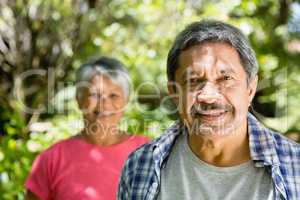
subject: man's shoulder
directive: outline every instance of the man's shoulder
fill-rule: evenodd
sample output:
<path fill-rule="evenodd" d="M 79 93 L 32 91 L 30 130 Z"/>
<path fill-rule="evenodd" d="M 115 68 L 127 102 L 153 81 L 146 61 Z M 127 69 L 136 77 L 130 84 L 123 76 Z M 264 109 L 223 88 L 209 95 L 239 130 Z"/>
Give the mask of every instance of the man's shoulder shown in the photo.
<path fill-rule="evenodd" d="M 297 196 L 295 188 L 299 188 L 300 184 L 299 185 L 300 169 L 300 144 L 297 143 L 277 132 L 272 131 L 271 133 L 273 137 L 274 144 L 276 153 L 278 159 L 280 171 L 285 180 L 286 186 L 293 195 Z"/>
<path fill-rule="evenodd" d="M 262 155 L 268 157 L 272 154 L 272 155 L 276 154 L 276 157 L 278 157 L 280 162 L 288 162 L 288 159 L 292 159 L 294 161 L 300 162 L 300 144 L 293 141 L 282 134 L 276 131 L 270 129 L 265 126 L 260 122 L 252 115 L 248 115 L 249 119 L 251 134 L 250 138 L 252 143 L 254 147 L 253 149 L 257 155 Z"/>
<path fill-rule="evenodd" d="M 280 133 L 275 131 L 271 130 L 268 129 L 268 133 L 271 135 L 272 141 L 272 145 L 275 151 L 273 152 L 276 154 L 276 158 L 278 158 L 278 162 L 280 163 L 280 168 L 287 172 L 291 175 L 292 174 L 299 176 L 300 176 L 300 172 L 297 170 L 292 170 L 295 169 L 300 169 L 299 167 L 300 161 L 300 144 L 299 144 Z"/>
<path fill-rule="evenodd" d="M 148 169 L 154 166 L 154 162 L 157 161 L 157 162 L 164 157 L 164 155 L 168 154 L 176 137 L 178 134 L 178 130 L 179 130 L 177 121 L 171 127 L 166 130 L 163 134 L 151 141 L 138 148 L 129 155 L 125 165 L 125 168 L 127 171 L 139 169 Z"/>
<path fill-rule="evenodd" d="M 270 131 L 273 136 L 276 150 L 277 152 L 277 154 L 287 156 L 296 156 L 296 157 L 300 162 L 300 144 L 288 138 L 282 134 L 274 131 Z"/>
<path fill-rule="evenodd" d="M 142 178 L 153 176 L 155 167 L 154 162 L 154 157 L 153 150 L 155 147 L 156 142 L 154 142 L 158 139 L 155 139 L 143 145 L 135 150 L 131 153 L 129 155 L 122 170 L 122 174 L 120 182 L 124 182 L 127 186 L 125 187 L 130 187 L 134 184 L 139 184 L 143 180 L 145 180 Z M 121 190 L 122 189 L 124 185 L 123 183 L 119 186 Z"/>
<path fill-rule="evenodd" d="M 154 151 L 155 148 L 160 147 L 164 148 L 165 146 L 169 146 L 173 141 L 178 133 L 178 132 L 180 129 L 180 125 L 179 121 L 177 121 L 167 129 L 163 134 L 149 142 L 138 148 L 129 155 L 129 159 L 134 159 L 145 156 L 149 154 L 152 155 Z"/>
<path fill-rule="evenodd" d="M 163 135 L 141 146 L 135 150 L 131 153 L 129 155 L 127 161 L 128 164 L 130 164 L 138 162 L 141 164 L 145 163 L 147 160 L 148 162 L 152 159 L 154 151 L 153 153 L 153 151 L 156 147 L 159 142 L 163 136 Z"/>
<path fill-rule="evenodd" d="M 156 160 L 155 154 L 157 146 L 161 141 L 165 136 L 164 134 L 159 137 L 149 142 L 138 148 L 129 155 L 127 160 L 123 168 L 119 183 L 118 195 L 118 199 L 139 199 L 144 198 L 145 193 L 148 189 L 153 178 L 155 174 L 155 164 Z"/>

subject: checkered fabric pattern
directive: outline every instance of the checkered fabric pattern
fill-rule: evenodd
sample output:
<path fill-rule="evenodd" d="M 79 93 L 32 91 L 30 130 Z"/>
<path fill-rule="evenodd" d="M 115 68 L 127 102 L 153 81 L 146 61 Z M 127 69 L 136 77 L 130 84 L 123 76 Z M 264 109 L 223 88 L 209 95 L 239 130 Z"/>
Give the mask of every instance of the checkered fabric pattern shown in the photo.
<path fill-rule="evenodd" d="M 256 167 L 265 167 L 272 178 L 274 184 L 275 194 L 275 199 L 300 200 L 300 145 L 273 131 L 264 127 L 250 112 L 248 115 L 248 130 L 250 150 L 251 157 Z M 166 161 L 178 136 L 186 131 L 179 121 L 176 121 L 163 135 L 138 149 L 130 155 L 123 169 L 122 175 L 120 179 L 118 193 L 118 200 L 155 200 L 159 192 L 160 184 L 160 172 Z"/>

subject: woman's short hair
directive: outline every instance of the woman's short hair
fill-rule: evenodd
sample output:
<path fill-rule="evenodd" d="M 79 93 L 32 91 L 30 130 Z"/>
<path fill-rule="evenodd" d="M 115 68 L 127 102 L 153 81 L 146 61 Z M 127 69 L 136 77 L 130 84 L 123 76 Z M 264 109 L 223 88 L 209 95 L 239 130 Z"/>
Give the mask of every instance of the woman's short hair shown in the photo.
<path fill-rule="evenodd" d="M 106 76 L 111 79 L 114 83 L 118 84 L 123 89 L 124 93 L 127 98 L 129 97 L 130 89 L 130 83 L 129 74 L 123 63 L 117 59 L 103 56 L 97 59 L 84 64 L 80 66 L 76 73 L 76 94 L 77 98 L 82 98 L 82 90 L 87 88 L 85 84 L 90 83 L 90 82 L 95 75 L 102 75 Z"/>

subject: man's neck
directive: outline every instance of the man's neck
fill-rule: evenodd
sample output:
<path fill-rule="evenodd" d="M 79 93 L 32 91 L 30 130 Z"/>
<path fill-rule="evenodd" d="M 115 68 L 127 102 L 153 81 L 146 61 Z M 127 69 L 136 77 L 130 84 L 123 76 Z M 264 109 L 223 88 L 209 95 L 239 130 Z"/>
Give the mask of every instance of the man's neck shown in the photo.
<path fill-rule="evenodd" d="M 238 165 L 248 161 L 251 159 L 250 154 L 249 141 L 247 133 L 247 123 L 246 125 L 234 133 L 226 136 L 216 137 L 206 136 L 199 134 L 189 134 L 188 138 L 188 142 L 191 149 L 196 156 L 200 159 L 210 164 L 220 167 L 228 167 Z"/>

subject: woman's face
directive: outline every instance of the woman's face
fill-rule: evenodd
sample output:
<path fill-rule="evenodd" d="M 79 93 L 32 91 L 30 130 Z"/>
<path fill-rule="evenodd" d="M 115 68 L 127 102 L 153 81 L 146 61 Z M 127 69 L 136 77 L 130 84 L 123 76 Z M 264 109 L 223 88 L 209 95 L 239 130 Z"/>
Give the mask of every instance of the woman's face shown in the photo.
<path fill-rule="evenodd" d="M 127 98 L 124 93 L 122 87 L 112 81 L 108 76 L 102 75 L 95 75 L 92 79 L 89 86 L 84 91 L 81 99 L 77 99 L 79 105 L 84 117 L 85 122 L 85 126 L 91 128 L 92 131 L 96 131 L 100 129 L 116 127 L 118 123 L 123 115 L 123 112 L 127 102 Z"/>

